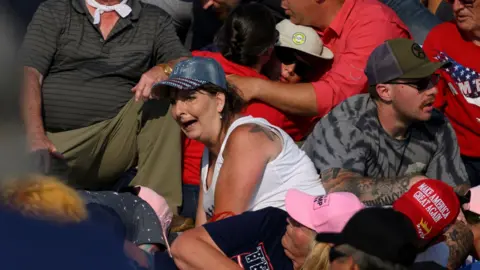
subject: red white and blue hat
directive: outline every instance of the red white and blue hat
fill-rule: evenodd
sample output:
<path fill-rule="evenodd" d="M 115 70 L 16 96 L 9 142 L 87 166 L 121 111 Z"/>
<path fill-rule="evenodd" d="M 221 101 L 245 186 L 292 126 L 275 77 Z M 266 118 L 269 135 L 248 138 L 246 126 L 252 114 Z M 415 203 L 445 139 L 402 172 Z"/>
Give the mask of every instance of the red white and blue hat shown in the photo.
<path fill-rule="evenodd" d="M 174 88 L 182 90 L 193 90 L 209 83 L 216 85 L 226 90 L 227 88 L 227 82 L 225 72 L 219 63 L 215 60 L 211 58 L 199 57 L 192 57 L 176 64 L 172 72 L 167 80 L 159 82 L 153 85 L 152 92 L 155 92 L 158 97 L 166 97 L 168 93 L 168 88 Z"/>

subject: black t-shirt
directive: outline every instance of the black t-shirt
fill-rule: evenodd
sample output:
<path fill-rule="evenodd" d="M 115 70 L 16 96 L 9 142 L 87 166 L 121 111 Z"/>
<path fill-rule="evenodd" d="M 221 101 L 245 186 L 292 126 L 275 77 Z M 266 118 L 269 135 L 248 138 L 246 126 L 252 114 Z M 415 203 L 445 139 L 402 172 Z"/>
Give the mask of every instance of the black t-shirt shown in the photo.
<path fill-rule="evenodd" d="M 252 212 L 248 212 L 222 220 L 204 225 L 205 228 L 214 242 L 226 255 L 239 264 L 245 269 L 260 269 L 264 270 L 271 269 L 293 269 L 292 261 L 285 255 L 281 240 L 286 231 L 288 213 L 278 208 L 269 207 L 264 209 Z"/>

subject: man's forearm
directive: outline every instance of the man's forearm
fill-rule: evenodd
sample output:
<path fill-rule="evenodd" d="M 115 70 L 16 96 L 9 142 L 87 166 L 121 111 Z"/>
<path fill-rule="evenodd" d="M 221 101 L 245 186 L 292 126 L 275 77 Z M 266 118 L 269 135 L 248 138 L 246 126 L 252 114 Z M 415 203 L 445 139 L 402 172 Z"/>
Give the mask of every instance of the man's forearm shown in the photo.
<path fill-rule="evenodd" d="M 468 184 L 463 184 L 459 185 L 455 187 L 454 188 L 455 192 L 460 195 L 462 196 L 466 194 L 469 190 L 470 189 L 470 185 Z"/>
<path fill-rule="evenodd" d="M 45 132 L 43 124 L 41 109 L 42 104 L 41 99 L 41 87 L 43 76 L 34 68 L 29 67 L 25 67 L 24 70 L 25 82 L 23 87 L 22 100 L 22 111 L 27 133 L 28 135 L 41 134 Z"/>
<path fill-rule="evenodd" d="M 289 84 L 263 80 L 258 84 L 258 86 L 257 94 L 255 98 L 283 111 L 294 115 L 315 116 L 318 114 L 317 107 L 317 101 L 315 91 L 311 83 Z"/>
<path fill-rule="evenodd" d="M 446 243 L 449 248 L 449 252 L 448 269 L 458 269 L 463 263 L 469 254 L 470 251 L 473 246 L 473 234 L 467 225 L 461 221 L 457 220 L 455 224 L 445 233 L 446 239 Z"/>
<path fill-rule="evenodd" d="M 344 169 L 336 168 L 331 168 L 321 173 L 322 181 L 324 187 L 328 193 L 333 192 L 350 192 L 356 195 L 365 205 L 372 206 L 379 206 L 390 205 L 408 190 L 410 186 L 412 177 L 411 175 L 401 177 L 389 178 L 373 178 L 365 177 L 353 172 Z"/>

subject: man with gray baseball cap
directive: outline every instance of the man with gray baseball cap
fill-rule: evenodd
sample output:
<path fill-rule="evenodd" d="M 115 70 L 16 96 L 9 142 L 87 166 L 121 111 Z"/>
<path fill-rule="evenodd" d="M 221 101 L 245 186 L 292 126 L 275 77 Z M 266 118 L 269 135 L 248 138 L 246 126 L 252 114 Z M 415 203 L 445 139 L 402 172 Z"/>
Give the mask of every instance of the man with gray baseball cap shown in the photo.
<path fill-rule="evenodd" d="M 456 136 L 450 124 L 443 114 L 432 107 L 437 91 L 435 86 L 438 81 L 436 71 L 450 63 L 431 63 L 419 45 L 408 39 L 392 39 L 380 45 L 370 54 L 365 71 L 369 86 L 369 93 L 357 95 L 347 99 L 319 121 L 304 145 L 304 149 L 321 175 L 322 182 L 327 192 L 345 191 L 354 193 L 368 206 L 389 206 L 419 180 L 427 178 L 438 179 L 454 187 L 457 192 L 464 194 L 468 187 L 468 180 L 465 168 L 460 158 Z M 450 249 L 449 264 L 455 265 L 462 259 L 471 242 L 471 233 L 460 225 L 455 224 L 446 234 L 446 242 Z M 454 239 L 453 234 L 462 235 Z"/>
<path fill-rule="evenodd" d="M 365 204 L 375 206 L 390 205 L 414 183 L 423 178 L 440 179 L 460 191 L 467 182 L 467 174 L 460 158 L 456 137 L 447 119 L 432 106 L 437 90 L 435 86 L 438 81 L 436 71 L 449 63 L 431 63 L 419 45 L 408 39 L 394 39 L 387 41 L 376 48 L 370 55 L 365 72 L 368 79 L 369 93 L 354 96 L 346 100 L 335 108 L 315 126 L 313 133 L 305 141 L 304 149 L 313 161 L 322 178 L 323 185 L 329 191 L 347 191 L 357 194 Z"/>

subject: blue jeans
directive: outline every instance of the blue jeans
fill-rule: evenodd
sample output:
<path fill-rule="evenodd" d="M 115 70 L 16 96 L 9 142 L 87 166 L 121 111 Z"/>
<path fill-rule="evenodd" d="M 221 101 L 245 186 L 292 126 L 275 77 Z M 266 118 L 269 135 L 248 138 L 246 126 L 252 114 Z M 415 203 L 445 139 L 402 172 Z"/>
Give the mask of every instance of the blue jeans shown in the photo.
<path fill-rule="evenodd" d="M 196 215 L 198 202 L 199 190 L 199 186 L 197 185 L 183 184 L 182 187 L 182 195 L 183 199 L 182 204 L 182 208 L 180 212 L 180 215 L 184 217 L 191 218 L 195 221 Z"/>
<path fill-rule="evenodd" d="M 417 0 L 380 0 L 394 10 L 399 17 L 405 24 L 408 28 L 414 39 L 417 43 L 422 44 L 431 29 L 442 22 L 442 21 L 433 14 Z"/>

